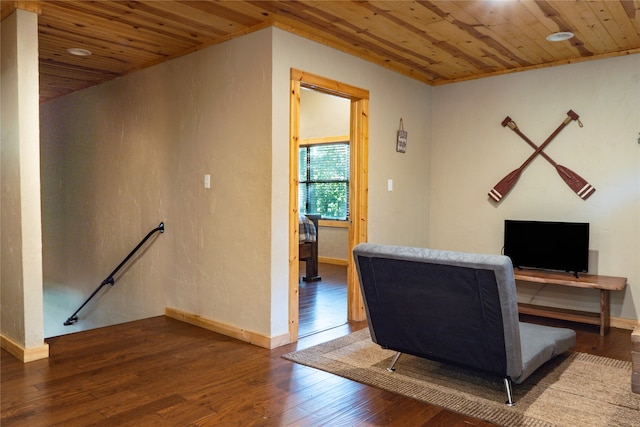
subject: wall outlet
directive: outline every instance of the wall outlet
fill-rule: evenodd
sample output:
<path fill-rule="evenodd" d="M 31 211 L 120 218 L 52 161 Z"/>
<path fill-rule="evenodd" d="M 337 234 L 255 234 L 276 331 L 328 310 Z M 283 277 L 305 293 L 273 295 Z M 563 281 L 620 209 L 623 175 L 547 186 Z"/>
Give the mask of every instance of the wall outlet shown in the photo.
<path fill-rule="evenodd" d="M 211 188 L 211 177 L 209 174 L 205 174 L 204 177 L 204 188 L 207 189 Z"/>

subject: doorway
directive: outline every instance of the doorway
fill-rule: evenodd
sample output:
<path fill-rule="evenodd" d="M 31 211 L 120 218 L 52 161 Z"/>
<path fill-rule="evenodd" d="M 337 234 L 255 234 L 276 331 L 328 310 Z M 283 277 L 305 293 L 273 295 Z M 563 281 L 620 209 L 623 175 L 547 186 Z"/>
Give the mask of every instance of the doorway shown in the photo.
<path fill-rule="evenodd" d="M 354 246 L 367 240 L 368 148 L 368 110 L 369 94 L 366 90 L 298 70 L 292 68 L 290 84 L 290 166 L 289 261 L 289 333 L 291 342 L 297 342 L 299 333 L 299 265 L 298 242 L 298 155 L 300 143 L 300 90 L 304 88 L 336 96 L 350 100 L 350 181 L 349 185 L 350 209 L 348 224 L 347 304 L 347 320 L 365 320 L 365 311 L 359 287 L 357 274 L 351 253 Z"/>

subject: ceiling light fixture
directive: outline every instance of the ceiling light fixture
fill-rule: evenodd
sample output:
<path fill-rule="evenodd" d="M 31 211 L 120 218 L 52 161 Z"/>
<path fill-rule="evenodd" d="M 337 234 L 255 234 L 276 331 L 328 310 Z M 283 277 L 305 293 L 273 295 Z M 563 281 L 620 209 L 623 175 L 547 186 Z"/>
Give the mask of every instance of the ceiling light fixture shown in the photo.
<path fill-rule="evenodd" d="M 92 52 L 86 49 L 80 48 L 68 48 L 67 51 L 69 53 L 76 56 L 88 56 L 92 55 Z"/>
<path fill-rule="evenodd" d="M 574 33 L 570 32 L 557 32 L 551 34 L 546 37 L 546 40 L 553 42 L 564 41 L 570 39 L 574 37 Z"/>

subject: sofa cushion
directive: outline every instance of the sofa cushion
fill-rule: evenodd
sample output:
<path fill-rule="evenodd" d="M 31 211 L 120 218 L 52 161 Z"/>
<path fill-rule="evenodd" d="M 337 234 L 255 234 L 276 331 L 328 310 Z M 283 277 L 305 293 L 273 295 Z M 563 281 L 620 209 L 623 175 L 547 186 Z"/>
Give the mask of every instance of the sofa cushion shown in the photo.
<path fill-rule="evenodd" d="M 555 357 L 573 348 L 576 343 L 576 335 L 574 330 L 564 328 L 551 327 L 521 322 L 519 323 L 520 331 L 522 358 L 522 371 L 520 375 L 510 378 L 517 384 L 521 383 L 543 364 Z"/>

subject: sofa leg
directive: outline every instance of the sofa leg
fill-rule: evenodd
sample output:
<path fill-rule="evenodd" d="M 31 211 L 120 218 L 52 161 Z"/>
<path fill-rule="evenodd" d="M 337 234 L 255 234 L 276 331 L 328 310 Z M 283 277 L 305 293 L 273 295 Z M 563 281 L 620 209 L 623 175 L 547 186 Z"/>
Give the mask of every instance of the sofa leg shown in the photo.
<path fill-rule="evenodd" d="M 401 352 L 397 352 L 392 360 L 390 366 L 386 369 L 390 372 L 395 372 L 395 368 L 394 366 L 397 361 L 402 353 Z"/>
<path fill-rule="evenodd" d="M 504 378 L 504 383 L 507 395 L 507 399 L 506 404 L 509 406 L 513 406 L 516 404 L 513 400 L 512 389 L 511 380 L 508 378 Z"/>

